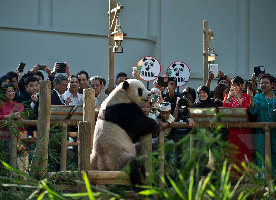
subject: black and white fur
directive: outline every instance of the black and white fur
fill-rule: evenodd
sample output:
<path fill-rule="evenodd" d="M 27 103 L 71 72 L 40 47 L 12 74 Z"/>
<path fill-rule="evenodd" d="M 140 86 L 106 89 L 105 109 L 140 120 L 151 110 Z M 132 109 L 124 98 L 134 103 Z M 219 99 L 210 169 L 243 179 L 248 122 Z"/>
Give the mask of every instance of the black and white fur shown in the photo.
<path fill-rule="evenodd" d="M 143 178 L 145 178 L 144 167 L 135 162 L 136 154 L 134 142 L 138 141 L 140 136 L 152 133 L 156 134 L 159 129 L 158 125 L 154 120 L 147 117 L 141 110 L 140 105 L 149 99 L 150 93 L 144 86 L 142 82 L 134 79 L 128 79 L 116 87 L 103 103 L 101 107 L 95 127 L 92 153 L 90 157 L 91 168 L 92 170 L 113 171 L 118 171 L 125 167 L 130 160 L 131 173 L 130 176 L 133 184 L 142 184 Z M 142 176 L 137 176 L 138 174 L 142 174 Z"/>

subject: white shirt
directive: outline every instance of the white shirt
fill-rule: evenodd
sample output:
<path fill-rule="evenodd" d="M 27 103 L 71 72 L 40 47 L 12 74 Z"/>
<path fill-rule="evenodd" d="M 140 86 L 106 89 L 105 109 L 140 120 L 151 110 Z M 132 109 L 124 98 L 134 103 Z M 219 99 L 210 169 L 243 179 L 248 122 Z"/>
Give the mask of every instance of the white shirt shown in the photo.
<path fill-rule="evenodd" d="M 64 103 L 66 99 L 69 98 L 73 101 L 72 102 L 68 104 L 71 105 L 78 105 L 82 104 L 82 95 L 80 93 L 76 93 L 78 94 L 74 97 L 73 95 L 69 90 L 69 88 L 63 95 Z"/>

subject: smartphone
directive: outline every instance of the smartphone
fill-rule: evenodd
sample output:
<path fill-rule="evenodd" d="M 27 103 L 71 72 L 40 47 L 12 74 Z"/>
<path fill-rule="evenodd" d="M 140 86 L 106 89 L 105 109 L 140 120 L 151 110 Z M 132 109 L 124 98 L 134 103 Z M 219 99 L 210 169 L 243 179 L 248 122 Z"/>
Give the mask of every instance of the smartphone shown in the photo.
<path fill-rule="evenodd" d="M 25 71 L 24 70 L 24 68 L 26 64 L 22 62 L 20 62 L 18 67 L 18 71 L 21 72 Z"/>
<path fill-rule="evenodd" d="M 258 66 L 254 67 L 254 72 L 257 77 L 261 74 L 265 74 L 265 67 L 263 66 Z"/>
<path fill-rule="evenodd" d="M 168 82 L 166 82 L 164 81 L 164 77 L 158 77 L 158 85 L 161 87 L 168 87 Z"/>
<path fill-rule="evenodd" d="M 64 63 L 57 63 L 58 67 L 59 65 L 59 70 L 58 68 L 57 73 L 66 73 L 66 68 L 65 70 L 66 64 Z"/>
<path fill-rule="evenodd" d="M 44 70 L 46 67 L 46 65 L 38 65 L 39 69 L 37 70 Z"/>
<path fill-rule="evenodd" d="M 158 96 L 155 92 L 153 96 L 154 97 L 154 101 L 157 102 L 158 98 Z"/>

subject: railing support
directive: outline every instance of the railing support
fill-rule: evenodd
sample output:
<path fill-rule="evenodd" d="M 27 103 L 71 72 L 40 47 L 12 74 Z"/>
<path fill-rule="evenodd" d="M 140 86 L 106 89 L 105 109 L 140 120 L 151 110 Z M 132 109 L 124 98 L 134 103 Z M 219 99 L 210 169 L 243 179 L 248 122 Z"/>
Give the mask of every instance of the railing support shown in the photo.
<path fill-rule="evenodd" d="M 271 160 L 271 137 L 270 130 L 271 130 L 268 126 L 264 126 L 263 128 L 265 135 L 265 163 L 266 175 L 267 179 L 268 179 L 272 178 L 270 177 L 271 171 L 271 163 L 272 165 Z"/>
<path fill-rule="evenodd" d="M 65 123 L 62 123 L 62 132 L 61 145 L 61 149 L 60 166 L 60 171 L 64 171 L 66 170 L 66 166 L 67 152 L 67 134 L 68 128 L 67 123 L 63 122 Z"/>
<path fill-rule="evenodd" d="M 39 178 L 41 173 L 47 171 L 48 159 L 48 146 L 49 142 L 50 120 L 50 116 L 51 94 L 51 82 L 47 80 L 45 81 L 41 81 L 40 84 L 40 97 L 38 117 L 37 134 L 37 141 L 34 155 L 31 168 L 31 174 Z"/>

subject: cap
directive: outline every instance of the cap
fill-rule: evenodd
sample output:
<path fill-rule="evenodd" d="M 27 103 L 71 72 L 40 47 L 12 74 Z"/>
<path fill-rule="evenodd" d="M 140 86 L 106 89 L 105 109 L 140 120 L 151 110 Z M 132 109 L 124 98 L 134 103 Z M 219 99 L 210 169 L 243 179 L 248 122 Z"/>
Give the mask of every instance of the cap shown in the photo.
<path fill-rule="evenodd" d="M 164 102 L 160 104 L 160 111 L 170 111 L 171 109 L 171 104 L 168 102 Z"/>

